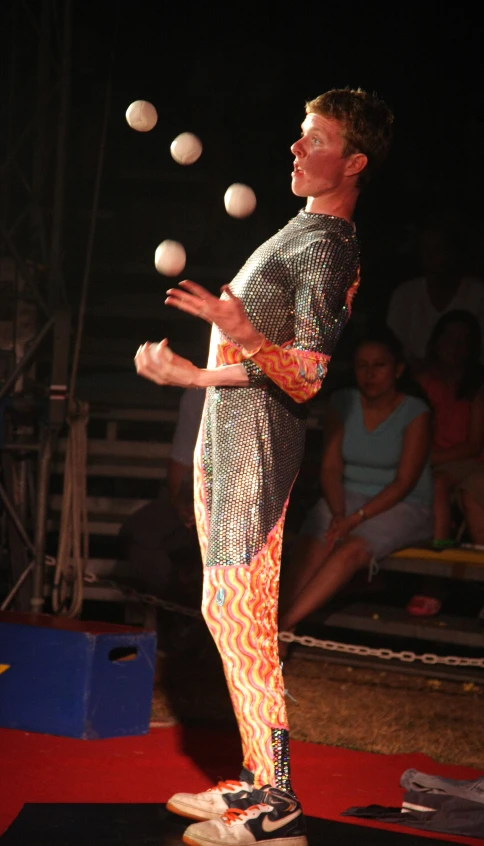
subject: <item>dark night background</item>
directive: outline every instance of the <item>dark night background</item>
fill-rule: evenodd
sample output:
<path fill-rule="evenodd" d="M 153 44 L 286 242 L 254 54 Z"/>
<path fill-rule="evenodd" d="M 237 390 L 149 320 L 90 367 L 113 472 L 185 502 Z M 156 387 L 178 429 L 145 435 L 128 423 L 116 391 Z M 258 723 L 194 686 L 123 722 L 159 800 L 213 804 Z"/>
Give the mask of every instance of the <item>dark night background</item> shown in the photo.
<path fill-rule="evenodd" d="M 362 283 L 355 305 L 355 314 L 384 315 L 390 293 L 398 283 L 419 272 L 414 233 L 427 213 L 449 211 L 462 219 L 468 235 L 463 270 L 484 276 L 484 217 L 481 206 L 483 183 L 481 156 L 484 140 L 484 105 L 480 64 L 481 26 L 474 3 L 366 4 L 357 3 L 241 4 L 196 4 L 118 0 L 74 1 L 65 216 L 63 237 L 66 298 L 75 303 L 80 290 L 108 79 L 111 83 L 107 135 L 88 301 L 114 305 L 122 293 L 159 295 L 160 316 L 151 311 L 152 326 L 131 321 L 133 344 L 146 339 L 146 332 L 157 333 L 167 279 L 158 275 L 152 263 L 156 246 L 167 237 L 182 241 L 189 256 L 184 274 L 215 290 L 230 278 L 255 247 L 287 222 L 304 205 L 290 191 L 291 143 L 299 136 L 305 101 L 332 87 L 357 86 L 374 91 L 390 105 L 395 115 L 395 143 L 386 167 L 359 199 L 355 218 L 362 245 Z M 33 97 L 36 69 L 35 31 L 28 41 L 16 35 L 14 131 L 18 132 Z M 259 200 L 255 214 L 243 221 L 228 218 L 222 203 L 226 187 L 236 181 L 251 184 Z M 169 144 L 182 130 L 197 133 L 205 146 L 202 157 L 191 167 L 178 166 L 170 157 Z M 151 100 L 158 110 L 158 125 L 149 133 L 134 132 L 125 121 L 126 108 L 135 99 Z M 187 332 L 186 323 L 170 333 Z"/>
<path fill-rule="evenodd" d="M 116 250 L 118 260 L 150 259 L 158 242 L 169 236 L 184 242 L 189 255 L 188 266 L 209 265 L 235 270 L 259 242 L 285 223 L 303 204 L 290 192 L 291 143 L 298 137 L 306 100 L 329 88 L 349 85 L 376 91 L 395 113 L 395 142 L 390 160 L 381 175 L 360 199 L 355 218 L 363 244 L 363 281 L 368 277 L 368 292 L 362 284 L 359 307 L 369 309 L 368 295 L 384 300 L 395 284 L 416 270 L 412 245 L 412 230 L 426 212 L 446 208 L 468 218 L 474 226 L 481 216 L 482 167 L 480 163 L 484 136 L 484 107 L 480 61 L 481 28 L 472 3 L 405 4 L 315 3 L 281 6 L 228 4 L 224 7 L 144 2 L 100 3 L 95 14 L 90 6 L 77 5 L 75 32 L 79 76 L 78 109 L 71 115 L 78 140 L 95 136 L 94 105 L 102 96 L 114 19 L 118 15 L 114 47 L 113 90 L 106 168 L 117 208 L 128 206 L 132 184 L 119 178 L 128 171 L 155 171 L 136 192 L 131 231 L 106 249 Z M 248 182 L 258 195 L 258 209 L 249 221 L 232 221 L 225 213 L 221 202 L 227 186 L 234 181 Z M 204 143 L 204 154 L 197 164 L 185 169 L 173 163 L 168 150 L 172 138 L 185 129 L 197 133 Z M 136 98 L 152 100 L 159 113 L 159 123 L 151 133 L 141 134 L 130 130 L 123 117 L 127 105 Z M 481 256 L 468 254 L 469 263 L 480 263 Z M 91 148 L 87 139 L 83 146 L 85 158 Z"/>

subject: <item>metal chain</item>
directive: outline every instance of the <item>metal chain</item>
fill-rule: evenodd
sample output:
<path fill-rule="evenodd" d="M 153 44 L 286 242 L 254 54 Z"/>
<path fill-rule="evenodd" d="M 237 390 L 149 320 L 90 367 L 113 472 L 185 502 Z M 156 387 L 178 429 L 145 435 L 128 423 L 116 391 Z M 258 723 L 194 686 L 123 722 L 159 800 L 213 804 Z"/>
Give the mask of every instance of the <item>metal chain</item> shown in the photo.
<path fill-rule="evenodd" d="M 324 640 L 320 640 L 310 636 L 299 636 L 287 631 L 279 632 L 279 640 L 288 643 L 295 642 L 307 647 L 318 648 L 328 651 L 389 660 L 396 659 L 408 664 L 418 661 L 428 665 L 437 665 L 484 668 L 484 658 L 472 658 L 453 656 L 440 656 L 430 653 L 418 654 L 411 651 L 396 652 L 387 648 L 373 648 L 365 646 L 341 643 Z M 116 581 L 99 579 L 96 575 L 90 572 L 85 572 L 85 582 L 98 584 L 101 586 L 112 587 L 120 591 L 126 596 L 148 605 L 155 605 L 167 611 L 178 613 L 196 618 L 203 619 L 200 611 L 182 606 L 178 604 L 161 599 L 152 595 L 139 593 L 135 589 L 127 587 Z"/>
<path fill-rule="evenodd" d="M 406 663 L 412 663 L 416 661 L 431 665 L 441 664 L 447 666 L 477 667 L 484 668 L 484 658 L 471 658 L 452 656 L 438 656 L 431 653 L 417 654 L 411 651 L 396 652 L 386 648 L 381 649 L 358 645 L 346 644 L 330 641 L 321 640 L 308 636 L 298 636 L 288 632 L 279 632 L 279 639 L 287 643 L 296 642 L 304 646 L 321 648 L 328 651 L 344 653 L 354 655 L 374 657 L 386 660 L 396 659 Z"/>
<path fill-rule="evenodd" d="M 155 605 L 162 608 L 167 611 L 176 612 L 184 615 L 202 619 L 202 615 L 200 611 L 195 609 L 191 609 L 159 598 L 153 595 L 141 593 L 130 587 L 126 586 L 119 582 L 111 580 L 100 579 L 93 573 L 87 570 L 84 574 L 84 582 L 91 584 L 97 584 L 102 587 L 112 587 L 124 594 L 126 597 L 134 599 L 144 604 L 151 605 Z"/>

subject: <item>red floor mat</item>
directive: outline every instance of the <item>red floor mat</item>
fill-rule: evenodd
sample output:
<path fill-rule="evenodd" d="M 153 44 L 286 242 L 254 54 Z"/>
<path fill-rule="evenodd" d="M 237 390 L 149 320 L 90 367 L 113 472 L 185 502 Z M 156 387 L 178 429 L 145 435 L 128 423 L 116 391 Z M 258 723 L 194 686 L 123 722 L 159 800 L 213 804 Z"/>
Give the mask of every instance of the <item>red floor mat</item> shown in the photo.
<path fill-rule="evenodd" d="M 240 746 L 236 735 L 205 728 L 153 728 L 147 736 L 93 741 L 86 741 L 0 729 L 0 834 L 18 814 L 24 802 L 42 803 L 55 802 L 164 803 L 175 790 L 200 791 L 221 778 L 237 777 L 240 767 Z M 308 815 L 351 824 L 351 820 L 339 814 L 348 807 L 374 804 L 399 806 L 403 797 L 398 781 L 404 770 L 412 767 L 424 772 L 457 779 L 474 779 L 482 774 L 473 769 L 439 764 L 422 754 L 412 754 L 385 756 L 300 742 L 291 742 L 293 784 Z M 476 845 L 479 841 L 475 838 L 450 837 L 442 835 L 441 839 Z M 391 830 L 412 831 L 401 827 L 391 826 Z M 367 825 L 385 828 L 380 824 L 366 822 Z M 364 825 L 364 820 L 355 820 L 355 824 Z"/>

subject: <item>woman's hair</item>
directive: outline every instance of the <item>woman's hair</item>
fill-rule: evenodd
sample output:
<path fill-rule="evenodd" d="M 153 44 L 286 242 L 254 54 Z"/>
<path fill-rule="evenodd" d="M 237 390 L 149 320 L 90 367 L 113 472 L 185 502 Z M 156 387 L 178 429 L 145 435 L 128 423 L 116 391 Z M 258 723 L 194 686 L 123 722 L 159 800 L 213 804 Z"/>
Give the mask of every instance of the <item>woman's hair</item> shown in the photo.
<path fill-rule="evenodd" d="M 361 346 L 372 343 L 381 345 L 385 347 L 394 359 L 396 364 L 405 364 L 405 358 L 403 345 L 395 334 L 387 324 L 376 324 L 367 329 L 364 333 L 357 338 L 354 347 L 354 356 Z"/>
<path fill-rule="evenodd" d="M 403 345 L 391 329 L 385 324 L 377 324 L 370 327 L 361 335 L 356 340 L 354 347 L 353 360 L 357 352 L 363 345 L 370 344 L 377 344 L 383 346 L 390 354 L 393 358 L 396 365 L 404 364 L 404 369 L 401 375 L 396 382 L 396 386 L 398 390 L 405 394 L 417 397 L 429 404 L 428 398 L 425 392 L 419 384 L 412 376 L 406 362 Z M 356 385 L 356 378 L 353 369 L 353 375 L 352 384 Z"/>
<path fill-rule="evenodd" d="M 430 364 L 438 362 L 438 342 L 448 326 L 458 324 L 466 326 L 469 332 L 469 353 L 462 376 L 456 388 L 456 399 L 473 399 L 484 382 L 484 369 L 480 363 L 481 341 L 481 330 L 477 318 L 470 312 L 466 310 L 453 310 L 443 314 L 435 325 L 427 344 L 426 355 L 427 362 Z"/>

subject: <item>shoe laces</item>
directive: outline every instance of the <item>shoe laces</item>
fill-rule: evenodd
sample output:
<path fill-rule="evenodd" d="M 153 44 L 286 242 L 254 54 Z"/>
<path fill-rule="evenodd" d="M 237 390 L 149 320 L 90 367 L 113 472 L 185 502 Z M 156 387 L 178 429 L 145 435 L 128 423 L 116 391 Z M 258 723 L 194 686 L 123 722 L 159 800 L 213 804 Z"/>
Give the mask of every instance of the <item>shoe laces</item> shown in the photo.
<path fill-rule="evenodd" d="M 255 816 L 254 812 L 260 810 L 269 811 L 273 810 L 272 806 L 265 803 L 260 803 L 249 806 L 245 809 L 230 808 L 223 814 L 221 818 L 228 826 L 238 822 L 242 823 L 248 819 Z"/>
<path fill-rule="evenodd" d="M 223 792 L 228 790 L 233 792 L 237 788 L 242 789 L 242 782 L 234 780 L 227 780 L 225 781 L 219 781 L 216 786 L 208 789 L 208 792 Z"/>

